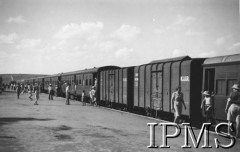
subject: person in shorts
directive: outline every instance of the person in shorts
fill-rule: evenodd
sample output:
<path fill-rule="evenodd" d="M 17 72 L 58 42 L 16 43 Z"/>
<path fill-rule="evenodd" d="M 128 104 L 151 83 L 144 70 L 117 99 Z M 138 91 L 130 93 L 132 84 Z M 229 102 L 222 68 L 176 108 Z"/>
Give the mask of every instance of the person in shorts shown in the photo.
<path fill-rule="evenodd" d="M 239 133 L 240 127 L 240 121 L 239 123 L 240 115 L 240 91 L 239 93 L 240 89 L 239 84 L 235 84 L 232 86 L 232 90 L 233 90 L 228 99 L 227 102 L 226 106 L 225 111 L 227 114 L 227 119 L 229 123 L 233 123 L 234 125 L 232 126 L 236 126 L 236 132 L 235 136 L 236 138 L 240 138 L 240 131 Z M 229 135 L 234 135 L 231 131 L 230 127 L 228 127 L 228 131 Z"/>
<path fill-rule="evenodd" d="M 203 110 L 206 117 L 206 122 L 212 122 L 213 118 L 213 102 L 212 95 L 208 92 L 210 91 L 205 91 L 202 93 L 204 96 L 204 98 L 201 104 L 201 109 Z"/>

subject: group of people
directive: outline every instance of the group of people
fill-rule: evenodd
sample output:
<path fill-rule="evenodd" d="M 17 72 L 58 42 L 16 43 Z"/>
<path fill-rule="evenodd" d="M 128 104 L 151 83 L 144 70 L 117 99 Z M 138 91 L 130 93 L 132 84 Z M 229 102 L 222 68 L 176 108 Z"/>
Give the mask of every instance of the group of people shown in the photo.
<path fill-rule="evenodd" d="M 32 97 L 32 93 L 35 93 L 35 99 L 36 99 L 34 103 L 34 105 L 38 105 L 39 96 L 40 92 L 40 85 L 39 87 L 38 83 L 34 83 L 36 84 L 34 86 L 29 84 L 27 86 L 27 91 L 29 95 L 28 98 L 31 100 L 29 101 L 33 101 Z M 24 93 L 25 88 L 22 87 L 25 85 L 20 85 L 19 82 L 16 86 L 17 98 L 19 99 L 21 93 Z"/>
<path fill-rule="evenodd" d="M 240 88 L 239 84 L 234 84 L 232 87 L 232 92 L 227 100 L 225 111 L 227 114 L 227 119 L 229 124 L 230 124 L 231 122 L 236 130 L 234 135 L 231 131 L 231 127 L 229 125 L 228 130 L 228 134 L 230 135 L 230 134 L 236 137 L 236 138 L 240 138 Z M 179 124 L 181 120 L 182 110 L 183 105 L 186 111 L 186 106 L 184 100 L 183 93 L 181 92 L 181 88 L 179 85 L 176 89 L 176 91 L 172 93 L 171 104 L 171 108 L 174 112 L 174 122 Z M 201 104 L 200 108 L 203 110 L 206 117 L 206 122 L 212 122 L 214 114 L 213 113 L 213 100 L 214 94 L 209 93 L 209 91 L 204 91 L 202 93 L 204 97 Z"/>
<path fill-rule="evenodd" d="M 90 105 L 97 105 L 96 96 L 96 86 L 92 86 L 91 90 L 89 91 L 90 101 Z M 66 83 L 67 87 L 66 85 L 66 91 L 65 89 L 66 95 L 66 103 L 64 104 L 69 105 L 70 105 L 69 98 L 70 100 L 70 84 L 68 83 Z M 81 94 L 81 101 L 83 106 L 87 105 L 86 104 L 86 99 L 87 101 L 86 94 L 85 90 L 83 90 Z M 76 88 L 75 89 L 76 91 Z"/>
<path fill-rule="evenodd" d="M 35 97 L 36 101 L 35 101 L 34 105 L 38 105 L 39 96 L 40 92 L 40 88 L 38 84 L 36 82 L 35 85 L 32 85 L 28 84 L 27 87 L 27 91 L 29 95 L 28 98 L 31 100 L 29 101 L 33 101 L 33 97 L 32 99 L 33 93 L 35 93 Z M 90 101 L 90 105 L 97 105 L 96 96 L 96 86 L 92 86 L 91 90 L 89 91 Z M 66 87 L 66 105 L 70 105 L 70 100 L 69 102 L 70 96 L 70 85 L 69 83 L 65 83 Z M 52 84 L 49 84 L 48 91 L 48 97 L 49 101 L 52 100 L 53 100 L 54 92 L 54 88 L 53 90 Z M 85 90 L 83 90 L 81 96 L 82 94 L 81 99 L 83 107 L 85 105 L 86 105 L 87 96 L 86 95 Z M 22 88 L 20 84 L 18 83 L 16 86 L 17 97 L 19 100 L 20 95 L 22 91 Z"/>

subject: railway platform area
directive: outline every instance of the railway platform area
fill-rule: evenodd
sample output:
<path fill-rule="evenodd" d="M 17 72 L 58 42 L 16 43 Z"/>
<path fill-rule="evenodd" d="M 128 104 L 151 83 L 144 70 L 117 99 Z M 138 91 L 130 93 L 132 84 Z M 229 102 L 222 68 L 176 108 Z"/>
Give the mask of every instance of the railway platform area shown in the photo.
<path fill-rule="evenodd" d="M 240 140 L 237 139 L 235 144 L 230 148 L 225 149 L 220 147 L 216 148 L 215 138 L 223 145 L 228 145 L 231 143 L 231 139 L 223 137 L 211 132 L 209 134 L 209 144 L 212 148 L 201 148 L 204 144 L 204 137 L 200 140 L 198 148 L 194 147 L 192 140 L 189 136 L 188 141 L 191 148 L 182 148 L 186 141 L 186 138 L 183 126 L 180 126 L 181 132 L 178 137 L 170 138 L 166 138 L 169 148 L 162 148 L 159 146 L 163 145 L 163 136 L 164 134 L 162 126 L 159 125 L 155 127 L 155 144 L 159 148 L 147 148 L 150 144 L 150 127 L 146 124 L 151 123 L 168 123 L 165 121 L 146 117 L 121 111 L 113 110 L 104 107 L 85 105 L 87 106 L 82 106 L 82 102 L 70 100 L 70 105 L 65 105 L 65 98 L 57 97 L 49 101 L 47 94 L 40 93 L 39 105 L 33 105 L 35 99 L 33 95 L 33 101 L 28 100 L 28 94 L 21 94 L 18 100 L 16 93 L 10 92 L 3 92 L 0 96 L 0 152 L 85 152 L 144 152 L 173 151 L 179 152 L 188 151 L 219 151 L 240 151 Z M 176 132 L 176 128 L 171 126 L 167 128 L 167 134 L 172 135 Z M 193 128 L 194 133 L 197 138 L 201 129 Z"/>

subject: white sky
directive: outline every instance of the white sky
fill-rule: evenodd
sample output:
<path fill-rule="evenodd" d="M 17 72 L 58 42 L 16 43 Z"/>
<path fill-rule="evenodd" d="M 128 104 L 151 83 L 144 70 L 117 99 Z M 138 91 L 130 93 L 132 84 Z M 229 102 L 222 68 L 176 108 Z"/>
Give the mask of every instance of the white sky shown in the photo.
<path fill-rule="evenodd" d="M 239 0 L 0 0 L 0 74 L 13 73 L 52 74 L 108 65 L 127 66 L 133 66 L 148 63 L 153 60 L 168 58 L 185 55 L 188 55 L 193 58 L 200 57 L 209 57 L 223 55 L 240 53 Z"/>

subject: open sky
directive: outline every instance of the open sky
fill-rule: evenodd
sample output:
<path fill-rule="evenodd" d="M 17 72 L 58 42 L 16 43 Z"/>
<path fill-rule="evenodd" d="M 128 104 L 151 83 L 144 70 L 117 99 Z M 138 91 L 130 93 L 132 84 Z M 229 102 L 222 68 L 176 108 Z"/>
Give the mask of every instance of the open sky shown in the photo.
<path fill-rule="evenodd" d="M 0 0 L 0 74 L 10 73 L 49 74 L 53 74 L 109 65 L 126 66 L 133 66 L 148 63 L 154 60 L 174 57 L 188 55 L 193 58 L 204 57 L 208 57 L 240 53 L 239 0 Z"/>

